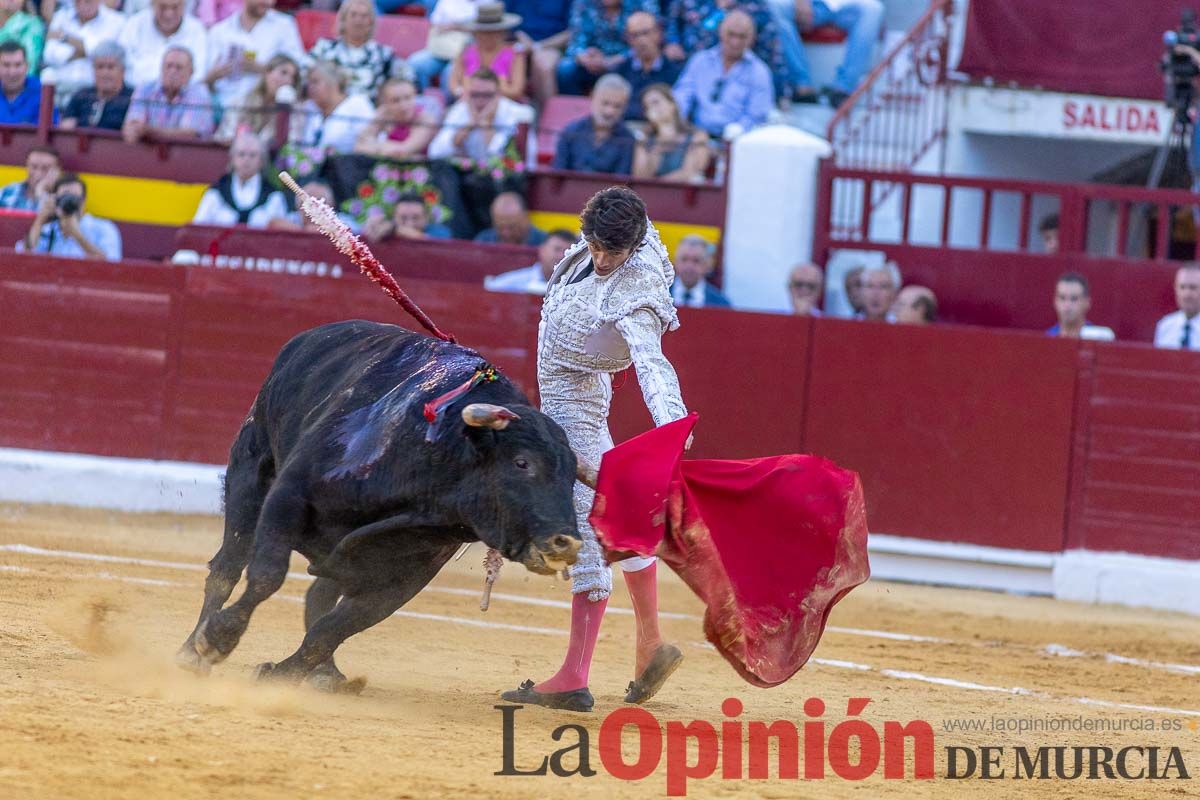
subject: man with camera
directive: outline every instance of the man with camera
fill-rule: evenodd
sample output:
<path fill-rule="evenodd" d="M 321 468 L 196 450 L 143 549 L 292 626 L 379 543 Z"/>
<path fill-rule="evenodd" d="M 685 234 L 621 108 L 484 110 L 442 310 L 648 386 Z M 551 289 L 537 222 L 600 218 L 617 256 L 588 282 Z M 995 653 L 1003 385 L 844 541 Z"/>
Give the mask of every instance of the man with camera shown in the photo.
<path fill-rule="evenodd" d="M 24 240 L 17 243 L 17 250 L 21 251 L 80 258 L 101 258 L 111 261 L 119 261 L 122 257 L 122 242 L 120 232 L 114 223 L 85 213 L 86 188 L 79 176 L 73 173 L 65 173 L 56 182 L 52 193 L 43 198 L 31 227 Z"/>

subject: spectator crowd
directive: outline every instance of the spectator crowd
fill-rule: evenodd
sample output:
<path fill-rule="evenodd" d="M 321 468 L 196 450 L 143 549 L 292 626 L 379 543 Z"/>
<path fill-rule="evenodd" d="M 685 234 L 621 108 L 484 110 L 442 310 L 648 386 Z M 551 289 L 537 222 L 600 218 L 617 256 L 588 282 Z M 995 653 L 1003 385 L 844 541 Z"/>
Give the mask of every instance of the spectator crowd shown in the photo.
<path fill-rule="evenodd" d="M 592 94 L 592 113 L 567 126 L 553 160 L 564 168 L 685 181 L 703 180 L 712 160 L 711 142 L 764 123 L 778 102 L 843 101 L 870 67 L 882 24 L 881 0 L 508 0 L 427 0 L 430 28 L 425 47 L 405 57 L 376 37 L 379 9 L 394 7 L 390 0 L 336 0 L 336 29 L 305 50 L 295 16 L 275 9 L 275 0 L 45 0 L 0 0 L 0 123 L 37 123 L 43 76 L 54 86 L 56 120 L 65 126 L 120 130 L 128 141 L 185 139 L 231 141 L 240 129 L 249 129 L 268 140 L 273 136 L 275 103 L 293 106 L 289 141 L 327 153 L 361 152 L 390 157 L 492 152 L 557 94 Z M 810 79 L 800 34 L 815 25 L 838 26 L 847 32 L 846 56 L 833 85 L 817 90 Z"/>
<path fill-rule="evenodd" d="M 537 115 L 558 95 L 588 95 L 587 112 L 555 131 L 553 153 L 543 154 L 556 169 L 693 183 L 709 179 L 724 141 L 765 122 L 779 104 L 845 102 L 872 65 L 884 19 L 881 0 L 427 0 L 422 4 L 431 24 L 425 46 L 406 56 L 376 37 L 380 14 L 399 9 L 398 0 L 314 0 L 313 7 L 336 11 L 334 30 L 306 49 L 294 15 L 276 9 L 272 0 L 0 0 L 0 124 L 38 123 L 45 84 L 53 88 L 52 124 L 65 129 L 107 129 L 135 142 L 216 141 L 229 147 L 229 169 L 203 193 L 194 222 L 288 230 L 308 227 L 268 176 L 279 146 L 311 152 L 317 160 L 346 153 L 393 159 L 466 159 L 481 162 L 529 150 L 536 140 L 516 141 L 523 124 L 536 128 Z M 19 248 L 65 255 L 120 259 L 121 239 L 115 224 L 88 214 L 86 181 L 64 170 L 54 149 L 34 146 L 26 158 L 26 179 L 0 188 L 0 207 L 33 211 L 34 219 Z M 825 273 L 805 262 L 792 268 L 785 289 L 795 315 L 841 315 L 868 321 L 926 325 L 938 320 L 938 299 L 928 287 L 903 283 L 896 264 L 862 266 L 841 274 L 842 308 L 824 308 Z M 538 248 L 536 263 L 488 281 L 496 290 L 542 291 L 555 263 L 575 236 L 568 230 L 539 231 L 520 192 L 498 191 L 476 240 Z M 384 214 L 365 219 L 342 216 L 369 240 L 452 237 L 422 192 L 405 190 L 396 195 Z M 729 301 L 710 280 L 717 263 L 714 245 L 696 236 L 683 237 L 674 254 L 677 276 L 671 292 L 679 306 L 729 306 Z M 1066 271 L 1054 285 L 1052 336 L 1111 340 L 1113 330 L 1090 319 L 1090 287 L 1084 274 Z M 1175 277 L 1176 311 L 1160 320 L 1155 345 L 1200 350 L 1200 267 L 1183 266 Z M 818 25 L 846 32 L 844 57 L 831 84 L 814 86 L 802 35 Z M 1037 226 L 1046 254 L 1058 252 L 1058 217 L 1050 214 Z M 308 175 L 308 191 L 333 200 L 330 186 Z M 280 141 L 280 109 L 286 110 L 286 140 Z"/>

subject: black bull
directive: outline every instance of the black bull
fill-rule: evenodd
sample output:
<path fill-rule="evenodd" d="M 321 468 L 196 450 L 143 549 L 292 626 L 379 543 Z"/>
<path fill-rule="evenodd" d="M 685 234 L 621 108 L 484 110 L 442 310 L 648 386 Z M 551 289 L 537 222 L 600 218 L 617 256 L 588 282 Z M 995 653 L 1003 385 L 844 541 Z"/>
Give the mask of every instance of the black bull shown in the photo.
<path fill-rule="evenodd" d="M 282 586 L 293 550 L 308 558 L 316 580 L 306 595 L 304 640 L 297 651 L 280 663 L 260 666 L 260 674 L 293 680 L 309 677 L 323 688 L 340 688 L 346 681 L 332 661 L 335 649 L 347 638 L 387 618 L 422 589 L 463 543 L 480 540 L 535 572 L 550 574 L 573 562 L 581 543 L 571 500 L 577 461 L 561 428 L 538 410 L 505 378 L 480 383 L 447 406 L 432 429 L 424 415 L 424 404 L 469 380 L 483 361 L 478 353 L 389 325 L 351 321 L 322 326 L 298 335 L 283 347 L 232 447 L 225 482 L 225 523 L 223 543 L 211 562 L 199 621 L 178 654 L 179 664 L 203 673 L 230 654 L 246 629 L 254 609 Z M 247 585 L 239 599 L 222 609 L 245 568 Z"/>

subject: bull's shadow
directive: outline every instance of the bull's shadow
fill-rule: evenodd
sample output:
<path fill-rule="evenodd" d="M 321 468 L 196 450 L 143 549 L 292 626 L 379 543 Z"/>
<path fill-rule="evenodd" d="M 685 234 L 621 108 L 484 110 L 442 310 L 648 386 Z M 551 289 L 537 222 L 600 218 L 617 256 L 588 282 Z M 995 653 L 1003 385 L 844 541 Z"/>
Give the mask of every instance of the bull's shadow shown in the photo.
<path fill-rule="evenodd" d="M 534 572 L 549 575 L 574 562 L 581 543 L 571 497 L 578 464 L 562 429 L 540 411 L 503 375 L 486 373 L 479 353 L 393 326 L 359 320 L 325 325 L 300 334 L 283 347 L 232 446 L 225 482 L 225 523 L 223 543 L 211 562 L 198 622 L 176 656 L 181 666 L 204 674 L 231 653 L 245 631 L 255 608 L 283 585 L 292 551 L 304 554 L 317 578 L 305 597 L 305 636 L 298 650 L 279 663 L 260 665 L 258 675 L 295 681 L 307 678 L 325 690 L 361 691 L 362 683 L 348 683 L 332 660 L 343 640 L 387 618 L 425 587 L 463 542 L 481 541 Z M 246 589 L 236 601 L 223 608 L 245 569 Z M 446 394 L 469 384 L 461 395 Z"/>

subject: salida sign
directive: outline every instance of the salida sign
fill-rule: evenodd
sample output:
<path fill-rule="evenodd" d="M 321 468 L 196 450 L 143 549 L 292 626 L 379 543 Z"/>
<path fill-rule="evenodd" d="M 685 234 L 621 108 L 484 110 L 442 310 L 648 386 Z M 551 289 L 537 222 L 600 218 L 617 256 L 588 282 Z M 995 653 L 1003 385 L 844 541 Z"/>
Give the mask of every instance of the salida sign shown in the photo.
<path fill-rule="evenodd" d="M 1148 101 L 993 87 L 969 86 L 958 90 L 954 106 L 954 124 L 966 132 L 1001 135 L 1101 141 L 1154 145 L 1164 141 L 1173 122 L 1172 113 L 1164 104 Z"/>
<path fill-rule="evenodd" d="M 1062 126 L 1064 131 L 1101 132 L 1160 135 L 1163 129 L 1159 109 L 1139 103 L 1081 101 L 1069 99 L 1062 103 Z"/>

